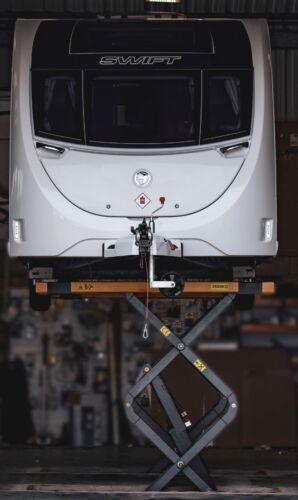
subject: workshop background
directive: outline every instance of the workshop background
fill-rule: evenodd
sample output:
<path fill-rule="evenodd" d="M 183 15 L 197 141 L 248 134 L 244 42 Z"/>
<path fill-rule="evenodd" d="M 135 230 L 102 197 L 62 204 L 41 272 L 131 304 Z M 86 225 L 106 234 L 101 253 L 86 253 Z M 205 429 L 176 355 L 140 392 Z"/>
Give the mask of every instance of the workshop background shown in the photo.
<path fill-rule="evenodd" d="M 20 263 L 9 259 L 6 252 L 9 143 L 10 77 L 14 24 L 17 17 L 94 17 L 98 15 L 143 15 L 148 9 L 175 11 L 191 15 L 208 16 L 264 17 L 268 19 L 272 44 L 277 142 L 278 228 L 279 252 L 275 260 L 259 267 L 258 274 L 277 281 L 277 294 L 271 298 L 257 297 L 254 308 L 248 311 L 230 310 L 208 330 L 198 343 L 202 356 L 235 391 L 240 402 L 240 412 L 235 422 L 213 444 L 213 448 L 275 450 L 278 457 L 298 448 L 298 133 L 298 0 L 189 0 L 176 5 L 155 4 L 149 5 L 144 1 L 66 0 L 0 0 L 0 220 L 0 420 L 0 446 L 6 450 L 17 445 L 68 447 L 128 446 L 149 444 L 127 422 L 122 403 L 123 396 L 145 362 L 152 363 L 165 347 L 163 340 L 151 330 L 147 342 L 141 338 L 143 320 L 122 300 L 55 301 L 48 312 L 40 313 L 29 310 L 25 271 Z M 175 397 L 182 408 L 187 408 L 189 418 L 195 422 L 213 403 L 213 393 L 203 381 L 192 381 L 187 365 L 180 366 L 181 361 L 171 365 L 166 374 L 166 383 L 176 391 Z M 154 300 L 153 309 L 177 335 L 191 326 L 202 313 L 200 301 L 193 300 L 161 300 Z M 155 415 L 162 421 L 158 405 L 153 400 Z M 184 380 L 180 383 L 178 374 L 182 371 Z"/>

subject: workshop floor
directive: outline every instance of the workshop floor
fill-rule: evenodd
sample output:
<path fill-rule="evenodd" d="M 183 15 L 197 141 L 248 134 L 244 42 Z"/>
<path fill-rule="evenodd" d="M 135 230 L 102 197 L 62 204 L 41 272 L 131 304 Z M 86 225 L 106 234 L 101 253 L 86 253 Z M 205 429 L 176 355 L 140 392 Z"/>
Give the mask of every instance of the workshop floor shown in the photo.
<path fill-rule="evenodd" d="M 146 472 L 159 456 L 153 448 L 117 448 L 105 447 L 96 449 L 80 449 L 4 448 L 0 449 L 0 500 L 7 500 L 85 500 L 98 499 L 113 500 L 117 499 L 128 500 L 136 499 L 143 500 L 159 498 L 170 499 L 192 499 L 205 498 L 212 500 L 222 497 L 226 500 L 257 499 L 267 500 L 298 499 L 298 451 L 244 450 L 222 450 L 208 449 L 204 456 L 210 466 L 211 473 L 217 485 L 218 491 L 214 493 L 197 493 L 187 481 L 181 480 L 165 492 L 159 493 L 145 492 L 146 487 L 156 476 Z"/>

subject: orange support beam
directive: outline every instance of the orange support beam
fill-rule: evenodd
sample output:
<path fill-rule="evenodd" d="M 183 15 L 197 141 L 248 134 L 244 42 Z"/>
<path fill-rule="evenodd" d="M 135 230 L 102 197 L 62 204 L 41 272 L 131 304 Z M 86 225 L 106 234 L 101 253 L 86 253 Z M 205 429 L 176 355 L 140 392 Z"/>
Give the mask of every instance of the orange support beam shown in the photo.
<path fill-rule="evenodd" d="M 61 293 L 63 297 L 63 293 L 88 296 L 105 295 L 109 296 L 114 294 L 121 295 L 128 293 L 145 294 L 147 290 L 147 283 L 139 281 L 84 281 L 78 282 L 65 283 L 65 287 L 68 291 Z M 229 293 L 237 293 L 241 292 L 241 288 L 245 285 L 236 281 L 230 282 L 214 282 L 190 281 L 185 283 L 185 287 L 181 296 L 214 296 L 223 295 Z M 56 283 L 36 282 L 36 294 L 43 294 L 51 293 L 55 296 L 55 291 L 51 291 L 52 287 Z M 259 284 L 261 294 L 267 295 L 271 295 L 275 293 L 275 284 L 272 282 L 263 282 Z M 150 289 L 150 296 L 156 296 L 160 295 L 159 289 Z"/>

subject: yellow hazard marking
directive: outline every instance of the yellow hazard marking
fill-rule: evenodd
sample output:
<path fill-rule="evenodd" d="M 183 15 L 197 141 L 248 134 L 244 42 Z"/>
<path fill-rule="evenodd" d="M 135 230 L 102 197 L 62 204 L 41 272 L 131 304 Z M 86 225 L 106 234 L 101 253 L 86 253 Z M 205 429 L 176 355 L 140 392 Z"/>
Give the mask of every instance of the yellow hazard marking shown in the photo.
<path fill-rule="evenodd" d="M 160 330 L 162 334 L 166 337 L 170 335 L 171 332 L 165 325 L 161 327 Z"/>
<path fill-rule="evenodd" d="M 206 366 L 200 359 L 196 359 L 193 364 L 194 364 L 195 367 L 202 373 L 204 372 L 207 367 Z"/>
<path fill-rule="evenodd" d="M 81 282 L 76 283 L 71 283 L 71 292 L 87 292 L 96 291 L 96 284 L 95 284 L 88 282 Z"/>

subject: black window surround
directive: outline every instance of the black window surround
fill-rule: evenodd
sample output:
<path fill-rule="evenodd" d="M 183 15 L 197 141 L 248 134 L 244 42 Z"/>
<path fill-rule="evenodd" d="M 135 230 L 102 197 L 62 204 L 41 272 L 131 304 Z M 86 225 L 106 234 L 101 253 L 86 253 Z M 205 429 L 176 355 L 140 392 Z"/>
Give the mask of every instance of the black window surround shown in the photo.
<path fill-rule="evenodd" d="M 145 71 L 126 72 L 117 70 L 112 72 L 72 70 L 38 70 L 32 71 L 33 116 L 36 137 L 51 138 L 57 141 L 86 144 L 91 146 L 121 148 L 170 148 L 221 142 L 250 135 L 253 95 L 253 70 L 236 70 L 170 71 L 149 72 Z M 45 113 L 50 90 L 53 99 L 53 87 L 57 89 L 58 100 L 66 92 L 68 103 L 65 107 L 57 105 L 57 117 L 53 106 L 50 115 L 52 129 L 44 125 L 49 121 Z M 92 106 L 92 83 L 96 82 L 103 95 L 99 93 Z M 142 99 L 150 96 L 149 86 L 143 85 L 146 81 L 152 84 L 152 97 L 150 107 L 147 102 L 142 105 Z M 143 114 L 133 108 L 132 91 L 136 91 L 137 108 L 143 107 Z M 211 103 L 207 100 L 212 92 L 217 97 Z M 100 123 L 101 118 L 105 121 L 109 134 Z M 156 115 L 160 110 L 160 121 L 152 112 L 151 107 L 155 109 Z M 100 105 L 104 112 L 100 118 Z M 109 109 L 106 105 L 108 101 L 113 110 Z M 71 113 L 66 112 L 71 103 Z M 160 128 L 155 133 L 154 124 Z M 223 116 L 222 122 L 215 121 Z M 164 100 L 167 108 L 162 108 Z M 169 108 L 168 117 L 165 109 Z M 125 90 L 125 82 L 129 84 Z M 60 127 L 56 131 L 53 126 Z M 174 97 L 180 95 L 180 100 Z M 75 93 L 75 107 L 73 107 Z"/>
<path fill-rule="evenodd" d="M 206 23 L 202 21 L 188 21 L 185 23 L 180 23 L 168 21 L 162 23 L 152 20 L 146 23 L 138 21 L 134 21 L 130 20 L 126 23 L 113 21 L 104 23 L 96 21 L 84 20 L 86 21 L 79 21 L 74 25 L 70 40 L 70 45 L 69 50 L 70 54 L 99 54 L 107 52 L 118 53 L 144 53 L 148 52 L 167 53 L 188 52 L 192 53 L 210 54 L 214 54 L 214 42 L 210 29 Z"/>
<path fill-rule="evenodd" d="M 32 54 L 32 70 L 54 68 L 87 70 L 92 69 L 96 70 L 99 66 L 99 57 L 105 54 L 137 56 L 141 54 L 180 55 L 181 59 L 176 65 L 178 69 L 188 70 L 234 68 L 252 68 L 252 56 L 249 38 L 243 23 L 238 20 L 187 19 L 183 20 L 90 20 L 78 21 L 52 20 L 42 21 L 38 29 L 34 40 Z M 167 66 L 160 62 L 149 69 L 158 70 Z M 140 65 L 139 67 L 131 66 L 132 71 L 146 69 Z"/>

